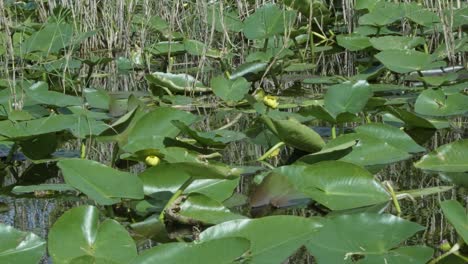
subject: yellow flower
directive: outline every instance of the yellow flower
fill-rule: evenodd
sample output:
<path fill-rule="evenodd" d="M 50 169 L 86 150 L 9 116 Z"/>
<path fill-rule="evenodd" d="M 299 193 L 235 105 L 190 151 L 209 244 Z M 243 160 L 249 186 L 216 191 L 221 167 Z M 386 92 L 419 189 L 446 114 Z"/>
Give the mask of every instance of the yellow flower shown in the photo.
<path fill-rule="evenodd" d="M 269 107 L 273 109 L 275 109 L 277 108 L 279 104 L 276 96 L 266 95 L 263 99 L 263 103 Z"/>
<path fill-rule="evenodd" d="M 160 162 L 160 161 L 159 157 L 158 157 L 154 155 L 150 155 L 146 157 L 145 162 L 148 166 L 157 166 Z"/>
<path fill-rule="evenodd" d="M 273 150 L 272 154 L 271 152 L 270 155 L 267 157 L 272 158 L 278 156 L 280 152 L 280 148 L 275 148 L 277 149 Z"/>

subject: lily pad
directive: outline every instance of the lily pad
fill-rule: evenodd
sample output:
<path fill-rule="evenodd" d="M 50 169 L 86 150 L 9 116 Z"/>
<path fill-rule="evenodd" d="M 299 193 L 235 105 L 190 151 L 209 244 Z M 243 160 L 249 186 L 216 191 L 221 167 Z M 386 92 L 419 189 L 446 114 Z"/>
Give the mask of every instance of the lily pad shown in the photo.
<path fill-rule="evenodd" d="M 376 181 L 371 173 L 359 166 L 350 163 L 339 161 L 325 161 L 310 165 L 300 165 L 284 166 L 277 169 L 275 173 L 286 175 L 290 181 L 297 190 L 329 208 L 333 210 L 342 210 L 372 205 L 387 201 L 391 198 L 388 193 L 382 185 Z"/>
<path fill-rule="evenodd" d="M 418 97 L 415 104 L 415 112 L 422 115 L 435 116 L 441 116 L 462 115 L 468 112 L 468 96 L 461 94 L 450 94 L 448 95 L 443 92 L 443 90 L 436 90 L 430 89 L 422 92 Z"/>
<path fill-rule="evenodd" d="M 441 146 L 436 149 L 430 153 L 422 157 L 419 161 L 414 164 L 416 168 L 419 168 L 425 170 L 441 172 L 468 172 L 468 155 L 465 153 L 468 153 L 468 139 L 463 139 L 447 144 Z"/>
<path fill-rule="evenodd" d="M 176 264 L 186 263 L 197 264 L 230 264 L 243 255 L 249 248 L 249 241 L 243 238 L 235 237 L 230 238 L 223 238 L 204 242 L 182 243 L 172 243 L 162 244 L 142 252 L 134 261 L 127 263 L 136 264 L 151 264 L 155 263 Z"/>
<path fill-rule="evenodd" d="M 462 237 L 464 241 L 468 241 L 468 215 L 464 207 L 458 202 L 454 200 L 448 200 L 440 203 L 440 205 L 444 214 L 452 225 L 454 226 L 458 234 Z"/>
<path fill-rule="evenodd" d="M 48 237 L 48 247 L 49 253 L 54 263 L 60 264 L 73 263 L 128 263 L 137 256 L 137 251 L 135 243 L 123 226 L 114 220 L 109 219 L 99 222 L 99 212 L 97 208 L 92 206 L 81 206 L 72 209 L 66 212 L 55 222 L 50 231 Z"/>
<path fill-rule="evenodd" d="M 114 204 L 120 202 L 121 198 L 136 199 L 143 199 L 143 184 L 137 176 L 130 173 L 116 170 L 101 163 L 94 161 L 82 159 L 65 159 L 58 162 L 58 165 L 62 172 L 66 183 L 87 195 L 98 203 L 104 205 Z"/>
<path fill-rule="evenodd" d="M 338 35 L 337 38 L 337 44 L 345 48 L 350 51 L 357 51 L 362 50 L 371 46 L 371 44 L 368 37 L 356 34 L 353 34 L 349 35 Z"/>
<path fill-rule="evenodd" d="M 161 88 L 165 90 L 170 94 L 173 93 L 196 92 L 210 92 L 211 88 L 207 87 L 197 80 L 192 76 L 187 74 L 178 74 L 159 72 L 155 72 L 145 76 L 146 80 L 152 85 L 157 88 Z M 153 88 L 152 90 L 153 94 L 157 95 L 158 94 Z"/>
<path fill-rule="evenodd" d="M 324 99 L 324 107 L 336 118 L 339 114 L 344 113 L 348 113 L 355 114 L 360 112 L 365 106 L 367 102 L 372 95 L 372 91 L 369 85 L 366 81 L 358 81 L 354 83 L 347 82 L 329 87 Z"/>
<path fill-rule="evenodd" d="M 247 217 L 231 212 L 228 208 L 224 207 L 221 203 L 214 200 L 206 196 L 199 194 L 190 194 L 188 198 L 181 203 L 180 209 L 176 214 L 187 220 L 185 223 L 192 223 L 192 221 L 198 221 L 207 224 L 219 224 L 228 221 L 238 219 L 243 219 L 247 218 Z"/>
<path fill-rule="evenodd" d="M 263 115 L 262 119 L 270 130 L 279 138 L 284 142 L 289 145 L 298 149 L 310 152 L 316 152 L 320 150 L 325 144 L 324 140 L 320 136 L 317 132 L 293 119 L 289 120 L 277 120 Z"/>
<path fill-rule="evenodd" d="M 432 60 L 432 55 L 421 52 L 413 50 L 385 50 L 375 55 L 376 58 L 381 62 L 390 70 L 399 73 L 407 73 L 415 71 L 420 71 L 425 69 L 431 66 Z"/>
<path fill-rule="evenodd" d="M 310 241 L 306 245 L 311 254 L 315 257 L 318 263 L 355 263 L 352 258 L 357 257 L 364 258 L 356 262 L 369 264 L 374 263 L 387 263 L 391 264 L 406 263 L 413 263 L 424 264 L 432 257 L 433 251 L 431 248 L 420 246 L 396 247 L 401 243 L 417 232 L 423 230 L 424 227 L 395 216 L 387 214 L 374 214 L 365 213 L 361 214 L 344 215 L 332 218 L 324 222 L 324 226 L 316 235 L 312 236 Z"/>
<path fill-rule="evenodd" d="M 295 11 L 282 10 L 274 4 L 268 4 L 256 9 L 255 13 L 250 16 L 244 21 L 244 25 L 243 32 L 245 36 L 249 39 L 266 39 L 271 37 L 277 35 L 283 34 L 287 27 L 294 22 L 296 15 Z"/>
<path fill-rule="evenodd" d="M 237 102 L 243 99 L 245 94 L 247 94 L 251 86 L 251 84 L 245 78 L 241 77 L 234 79 L 227 79 L 222 76 L 218 76 L 211 80 L 211 86 L 215 94 L 222 99 L 227 102 Z"/>
<path fill-rule="evenodd" d="M 383 36 L 381 37 L 370 38 L 370 42 L 374 48 L 382 51 L 385 50 L 408 50 L 413 49 L 418 46 L 426 44 L 424 38 L 420 37 L 393 36 Z"/>
<path fill-rule="evenodd" d="M 200 234 L 200 240 L 204 242 L 212 241 L 217 239 L 233 237 L 239 237 L 248 239 L 251 243 L 249 259 L 251 263 L 260 264 L 280 264 L 284 261 L 311 238 L 321 227 L 321 220 L 292 216 L 270 216 L 258 219 L 244 219 L 225 222 L 209 228 L 204 231 Z"/>
<path fill-rule="evenodd" d="M 23 232 L 16 229 L 10 226 L 0 223 L 0 234 L 2 238 L 2 242 L 0 244 L 0 262 L 7 264 L 21 263 L 28 264 L 35 264 L 39 262 L 45 253 L 46 244 L 44 240 L 33 233 Z"/>

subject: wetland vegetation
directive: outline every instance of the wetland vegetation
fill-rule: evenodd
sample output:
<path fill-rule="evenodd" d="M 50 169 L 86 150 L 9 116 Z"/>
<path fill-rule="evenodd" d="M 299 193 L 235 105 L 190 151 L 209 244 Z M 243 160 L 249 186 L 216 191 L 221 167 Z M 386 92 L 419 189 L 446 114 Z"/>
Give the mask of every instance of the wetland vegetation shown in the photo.
<path fill-rule="evenodd" d="M 434 0 L 405 1 L 365 0 L 286 0 L 270 1 L 236 0 L 214 1 L 198 0 L 32 1 L 0 0 L 0 236 L 0 263 L 128 264 L 165 263 L 221 264 L 238 263 L 267 264 L 297 263 L 424 264 L 455 264 L 468 262 L 467 190 L 468 180 L 468 81 L 467 60 L 468 4 L 462 1 Z"/>

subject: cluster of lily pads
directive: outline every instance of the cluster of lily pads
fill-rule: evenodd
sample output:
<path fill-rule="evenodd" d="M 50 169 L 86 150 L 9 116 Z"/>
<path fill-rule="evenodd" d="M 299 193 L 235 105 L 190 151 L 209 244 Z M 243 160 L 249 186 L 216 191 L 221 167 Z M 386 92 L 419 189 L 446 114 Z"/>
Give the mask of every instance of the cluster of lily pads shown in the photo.
<path fill-rule="evenodd" d="M 425 146 L 435 133 L 464 128 L 459 123 L 468 113 L 466 68 L 448 66 L 444 44 L 430 53 L 425 36 L 446 30 L 457 31 L 466 23 L 467 6 L 454 10 L 452 28 L 445 27 L 436 13 L 415 3 L 398 3 L 383 1 L 357 1 L 358 25 L 350 35 L 334 20 L 338 18 L 322 1 L 298 1 L 262 5 L 246 18 L 240 18 L 233 7 L 210 3 L 206 23 L 220 36 L 229 35 L 231 42 L 246 41 L 252 48 L 241 65 L 235 65 L 235 45 L 232 52 L 217 50 L 172 30 L 164 19 L 136 14 L 131 22 L 136 26 L 145 26 L 161 40 L 143 49 L 134 50 L 128 58 L 79 57 L 80 44 L 97 32 L 80 32 L 66 19 L 68 10 L 60 7 L 44 25 L 27 20 L 15 28 L 11 38 L 15 55 L 28 63 L 22 79 L 0 78 L 0 130 L 2 195 L 20 197 L 61 195 L 88 204 L 67 210 L 52 226 L 46 241 L 34 234 L 1 224 L 0 263 L 38 263 L 47 251 L 54 263 L 282 263 L 302 247 L 319 263 L 428 263 L 466 263 L 467 219 L 463 204 L 455 200 L 440 201 L 441 209 L 458 234 L 458 240 L 440 249 L 404 242 L 425 227 L 405 219 L 400 206 L 401 199 L 414 199 L 468 186 L 468 140 L 463 138 L 429 151 Z M 301 96 L 287 96 L 290 84 L 284 81 L 289 75 L 309 72 L 317 66 L 311 62 L 319 54 L 333 54 L 346 51 L 357 56 L 357 74 L 352 77 L 326 76 L 299 79 Z M 150 94 L 112 93 L 88 86 L 94 78 L 99 78 L 94 71 L 114 62 L 122 75 L 144 70 L 148 63 L 157 69 L 145 75 Z M 446 185 L 414 190 L 396 190 L 384 175 L 374 176 L 388 165 L 414 158 L 416 168 L 423 170 L 431 177 L 438 175 Z M 179 73 L 173 63 L 180 55 L 207 57 L 216 75 L 204 83 L 186 72 Z M 265 155 L 235 164 L 223 163 L 223 149 L 237 142 L 263 147 Z M 234 117 L 229 124 L 209 131 L 200 129 L 205 117 L 195 113 L 202 108 Z M 288 147 L 308 153 L 291 164 L 272 165 L 268 160 Z M 105 164 L 88 158 L 95 144 L 107 144 L 113 148 L 111 157 Z M 281 208 L 306 208 L 314 213 L 311 217 L 282 214 Z M 467 32 L 454 43 L 454 52 L 467 52 Z M 236 193 L 241 179 L 250 179 L 253 185 L 249 193 Z M 245 118 L 251 123 L 243 130 L 233 129 L 235 123 Z M 150 239 L 156 246 L 138 252 L 137 247 Z M 403 21 L 414 33 L 402 35 L 400 28 Z M 79 143 L 79 149 L 63 148 L 70 142 Z M 317 85 L 324 90 L 323 96 L 311 92 Z M 85 76 L 78 75 L 84 67 L 90 72 Z M 312 21 L 322 21 L 320 29 Z M 0 46 L 0 56 L 7 53 Z M 64 183 L 53 183 L 58 177 Z"/>

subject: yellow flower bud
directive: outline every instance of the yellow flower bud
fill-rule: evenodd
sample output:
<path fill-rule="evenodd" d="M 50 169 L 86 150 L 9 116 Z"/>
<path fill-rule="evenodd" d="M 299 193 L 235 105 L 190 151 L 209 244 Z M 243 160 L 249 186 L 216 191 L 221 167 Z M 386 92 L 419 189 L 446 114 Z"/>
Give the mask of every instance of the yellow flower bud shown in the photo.
<path fill-rule="evenodd" d="M 273 109 L 275 109 L 277 108 L 279 104 L 277 100 L 277 97 L 269 95 L 266 95 L 263 99 L 264 104 Z"/>
<path fill-rule="evenodd" d="M 279 148 L 275 149 L 271 154 L 270 152 L 269 158 L 272 158 L 278 156 L 280 152 L 280 149 Z"/>
<path fill-rule="evenodd" d="M 159 157 L 158 157 L 154 155 L 150 155 L 146 157 L 145 162 L 148 166 L 157 166 L 160 162 L 160 161 Z"/>
<path fill-rule="evenodd" d="M 451 248 L 452 247 L 448 241 L 444 240 L 439 246 L 440 249 L 445 252 L 449 251 Z"/>

